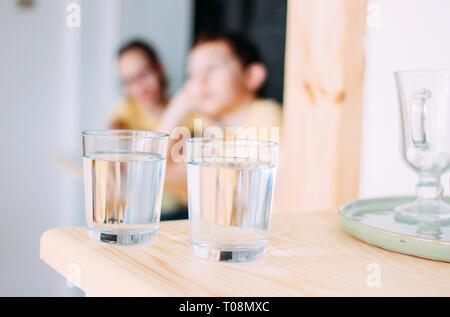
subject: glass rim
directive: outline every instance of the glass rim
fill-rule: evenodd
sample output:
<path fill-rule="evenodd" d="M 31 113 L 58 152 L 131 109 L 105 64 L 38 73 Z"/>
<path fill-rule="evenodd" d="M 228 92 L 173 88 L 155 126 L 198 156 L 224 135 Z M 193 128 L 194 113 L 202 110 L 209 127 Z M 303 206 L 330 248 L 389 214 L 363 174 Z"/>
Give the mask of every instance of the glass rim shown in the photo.
<path fill-rule="evenodd" d="M 134 138 L 145 139 L 166 139 L 169 137 L 169 133 L 158 132 L 146 130 L 136 130 L 114 129 L 86 129 L 81 132 L 82 136 L 103 137 L 134 139 Z M 123 133 L 123 135 L 120 134 Z"/>
<path fill-rule="evenodd" d="M 279 147 L 279 143 L 274 141 L 261 140 L 257 139 L 245 139 L 227 138 L 205 137 L 197 137 L 195 138 L 189 138 L 186 142 L 186 143 L 195 144 L 203 144 L 201 143 L 207 144 L 207 142 L 214 141 L 218 141 L 223 143 L 224 144 L 227 142 L 241 142 L 245 143 L 244 145 L 248 144 L 251 145 L 260 145 L 274 147 Z"/>
<path fill-rule="evenodd" d="M 393 73 L 395 76 L 403 74 L 412 73 L 446 73 L 450 74 L 450 69 L 408 69 L 410 70 L 407 69 L 403 70 L 398 70 Z"/>

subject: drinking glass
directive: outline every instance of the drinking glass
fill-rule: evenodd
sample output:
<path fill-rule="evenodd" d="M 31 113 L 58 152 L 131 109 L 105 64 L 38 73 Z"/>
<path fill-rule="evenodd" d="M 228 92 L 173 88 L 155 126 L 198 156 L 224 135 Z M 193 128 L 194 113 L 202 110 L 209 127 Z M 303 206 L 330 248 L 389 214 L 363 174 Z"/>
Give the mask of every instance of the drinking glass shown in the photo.
<path fill-rule="evenodd" d="M 95 240 L 111 244 L 130 245 L 148 242 L 158 232 L 166 162 L 166 155 L 168 135 L 149 131 L 117 130 L 86 130 L 82 132 L 85 188 L 85 198 L 87 229 L 89 236 Z"/>
<path fill-rule="evenodd" d="M 402 141 L 403 157 L 409 165 L 419 175 L 419 181 L 416 187 L 417 198 L 414 202 L 396 207 L 395 220 L 412 224 L 428 222 L 442 225 L 450 222 L 450 206 L 442 200 L 443 190 L 440 180 L 441 175 L 449 169 L 450 163 L 450 71 L 445 70 L 429 71 L 401 71 L 395 73 L 400 105 L 402 128 Z"/>
<path fill-rule="evenodd" d="M 278 163 L 279 143 L 253 140 L 222 139 L 214 138 L 195 138 L 187 140 L 186 147 L 190 235 L 190 243 L 194 253 L 203 258 L 221 261 L 244 261 L 256 259 L 264 252 L 268 244 L 268 234 L 273 195 L 275 176 Z"/>

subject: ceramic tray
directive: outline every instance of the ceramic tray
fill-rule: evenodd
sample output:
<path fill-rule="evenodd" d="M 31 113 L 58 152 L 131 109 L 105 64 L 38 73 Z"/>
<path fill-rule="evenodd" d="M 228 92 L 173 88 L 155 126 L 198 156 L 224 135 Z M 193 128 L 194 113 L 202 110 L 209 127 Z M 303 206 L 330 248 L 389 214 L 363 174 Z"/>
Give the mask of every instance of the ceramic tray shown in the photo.
<path fill-rule="evenodd" d="M 341 226 L 349 233 L 357 238 L 366 242 L 383 248 L 402 253 L 437 260 L 450 262 L 450 226 L 437 226 L 422 224 L 413 225 L 396 222 L 394 219 L 394 207 L 413 201 L 415 197 L 387 197 L 385 198 L 358 200 L 351 201 L 341 206 L 339 213 Z M 444 200 L 449 201 L 449 197 Z"/>

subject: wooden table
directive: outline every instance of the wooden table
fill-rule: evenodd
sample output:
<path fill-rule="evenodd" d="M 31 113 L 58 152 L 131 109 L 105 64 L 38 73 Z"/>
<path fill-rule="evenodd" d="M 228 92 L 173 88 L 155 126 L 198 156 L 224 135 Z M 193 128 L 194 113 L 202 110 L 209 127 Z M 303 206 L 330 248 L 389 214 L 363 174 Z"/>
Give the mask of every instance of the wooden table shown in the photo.
<path fill-rule="evenodd" d="M 41 236 L 41 259 L 65 277 L 72 278 L 89 296 L 381 296 L 450 296 L 450 264 L 395 253 L 366 244 L 352 237 L 340 228 L 336 211 L 292 214 L 273 215 L 270 231 L 269 246 L 265 254 L 256 261 L 244 263 L 214 262 L 204 260 L 193 255 L 189 246 L 187 221 L 176 221 L 162 222 L 159 233 L 149 244 L 141 246 L 110 246 L 93 241 L 88 237 L 84 228 L 51 229 Z"/>

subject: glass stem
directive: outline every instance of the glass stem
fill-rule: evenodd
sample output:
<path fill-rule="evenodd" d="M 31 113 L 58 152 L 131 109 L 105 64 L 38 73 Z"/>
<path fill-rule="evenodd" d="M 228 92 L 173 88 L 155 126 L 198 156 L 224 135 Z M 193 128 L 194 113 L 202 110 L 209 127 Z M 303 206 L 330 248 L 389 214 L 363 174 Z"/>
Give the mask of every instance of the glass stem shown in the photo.
<path fill-rule="evenodd" d="M 419 174 L 419 181 L 416 187 L 416 192 L 418 200 L 434 200 L 436 201 L 442 198 L 443 192 L 442 186 L 440 180 L 440 175 L 436 176 L 436 175 L 431 176 L 429 175 L 423 175 Z"/>

